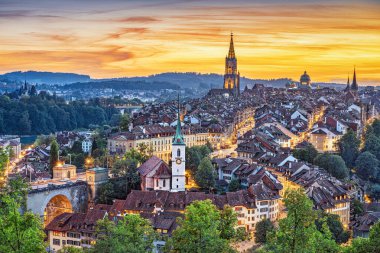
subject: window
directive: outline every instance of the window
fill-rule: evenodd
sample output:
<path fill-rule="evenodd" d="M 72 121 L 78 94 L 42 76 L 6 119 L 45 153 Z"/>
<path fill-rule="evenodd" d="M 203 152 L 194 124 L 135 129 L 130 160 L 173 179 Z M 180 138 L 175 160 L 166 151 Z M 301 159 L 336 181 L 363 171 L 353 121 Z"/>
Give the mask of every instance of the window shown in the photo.
<path fill-rule="evenodd" d="M 60 245 L 60 239 L 53 239 L 53 245 Z"/>
<path fill-rule="evenodd" d="M 179 148 L 177 150 L 177 157 L 180 157 L 181 156 L 181 152 Z"/>
<path fill-rule="evenodd" d="M 53 231 L 53 236 L 60 236 L 61 234 L 61 232 L 57 231 Z"/>
<path fill-rule="evenodd" d="M 163 180 L 163 187 L 166 187 L 166 180 Z"/>
<path fill-rule="evenodd" d="M 159 185 L 159 182 L 157 178 L 156 180 L 156 187 L 160 186 Z"/>

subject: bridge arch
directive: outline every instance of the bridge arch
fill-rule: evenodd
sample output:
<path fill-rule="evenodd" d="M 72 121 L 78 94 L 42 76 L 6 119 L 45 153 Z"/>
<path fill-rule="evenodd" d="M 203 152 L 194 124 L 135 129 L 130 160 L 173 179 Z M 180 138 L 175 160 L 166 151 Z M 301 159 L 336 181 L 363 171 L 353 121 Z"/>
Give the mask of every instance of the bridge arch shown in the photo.
<path fill-rule="evenodd" d="M 70 213 L 73 212 L 73 206 L 71 202 L 68 197 L 62 194 L 58 194 L 50 198 L 44 207 L 44 215 L 43 213 L 44 219 L 44 224 L 46 225 L 50 223 L 54 218 L 61 214 L 66 212 Z"/>
<path fill-rule="evenodd" d="M 73 184 L 57 185 L 49 185 L 45 187 L 30 190 L 28 194 L 27 203 L 27 209 L 40 216 L 45 222 L 45 226 L 47 223 L 45 217 L 51 220 L 51 217 L 55 217 L 61 213 L 66 212 L 84 212 L 87 210 L 88 202 L 88 187 L 87 183 L 81 181 Z"/>

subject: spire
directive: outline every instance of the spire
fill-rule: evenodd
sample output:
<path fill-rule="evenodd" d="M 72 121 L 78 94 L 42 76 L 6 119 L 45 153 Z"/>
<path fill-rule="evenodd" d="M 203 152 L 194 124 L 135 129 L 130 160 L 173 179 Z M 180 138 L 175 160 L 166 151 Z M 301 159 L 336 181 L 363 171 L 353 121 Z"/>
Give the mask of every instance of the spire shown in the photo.
<path fill-rule="evenodd" d="M 180 107 L 179 92 L 178 95 L 178 100 L 177 117 L 177 123 L 175 137 L 174 135 L 172 144 L 175 145 L 185 145 L 183 138 L 183 136 L 181 132 L 181 128 L 180 111 Z"/>
<path fill-rule="evenodd" d="M 231 33 L 230 45 L 229 50 L 228 57 L 226 58 L 235 58 L 234 46 L 233 41 L 233 33 Z"/>
<path fill-rule="evenodd" d="M 351 87 L 352 90 L 358 90 L 358 85 L 356 79 L 356 68 L 354 67 L 353 81 Z"/>
<path fill-rule="evenodd" d="M 350 81 L 349 76 L 348 74 L 348 79 L 346 89 L 345 87 L 345 91 L 349 91 L 350 89 Z"/>

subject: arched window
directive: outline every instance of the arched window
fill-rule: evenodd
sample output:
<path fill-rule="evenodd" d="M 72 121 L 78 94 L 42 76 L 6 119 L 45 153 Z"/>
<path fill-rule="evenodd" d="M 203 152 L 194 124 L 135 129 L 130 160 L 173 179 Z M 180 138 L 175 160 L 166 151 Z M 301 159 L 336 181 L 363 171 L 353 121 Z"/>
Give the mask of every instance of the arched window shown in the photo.
<path fill-rule="evenodd" d="M 177 150 L 177 157 L 180 157 L 181 156 L 181 152 L 179 148 Z"/>

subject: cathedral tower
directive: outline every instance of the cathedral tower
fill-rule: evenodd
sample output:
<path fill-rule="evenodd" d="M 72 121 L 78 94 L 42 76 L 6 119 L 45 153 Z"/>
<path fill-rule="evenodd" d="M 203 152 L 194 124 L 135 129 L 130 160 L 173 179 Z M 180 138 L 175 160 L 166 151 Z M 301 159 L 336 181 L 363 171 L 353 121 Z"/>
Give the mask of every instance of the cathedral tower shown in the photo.
<path fill-rule="evenodd" d="M 354 66 L 354 68 L 353 81 L 351 86 L 351 90 L 356 91 L 358 91 L 358 86 L 356 78 L 356 71 Z"/>
<path fill-rule="evenodd" d="M 173 138 L 172 145 L 172 183 L 171 190 L 176 192 L 181 191 L 185 191 L 185 180 L 186 182 L 185 173 L 185 147 L 184 138 L 181 132 L 180 108 L 179 96 L 178 97 L 178 110 L 177 123 L 176 132 Z"/>
<path fill-rule="evenodd" d="M 240 74 L 237 70 L 237 60 L 235 56 L 233 38 L 233 34 L 231 33 L 230 45 L 228 55 L 226 56 L 225 63 L 224 87 L 224 89 L 228 89 L 230 92 L 236 96 L 240 95 Z"/>

